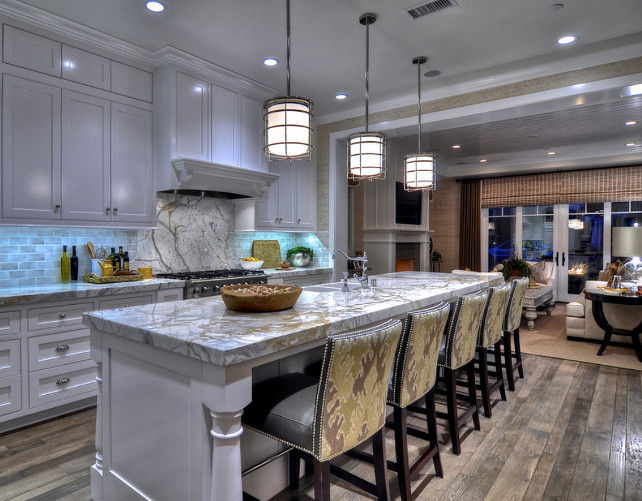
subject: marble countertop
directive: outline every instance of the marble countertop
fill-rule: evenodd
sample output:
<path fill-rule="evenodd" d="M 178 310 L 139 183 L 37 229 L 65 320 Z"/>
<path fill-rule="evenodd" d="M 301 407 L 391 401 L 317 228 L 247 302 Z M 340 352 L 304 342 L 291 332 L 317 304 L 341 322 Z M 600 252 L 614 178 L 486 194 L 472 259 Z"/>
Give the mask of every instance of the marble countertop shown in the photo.
<path fill-rule="evenodd" d="M 305 289 L 293 308 L 279 312 L 263 313 L 246 313 L 227 310 L 220 297 L 211 297 L 83 314 L 83 323 L 102 331 L 222 366 L 233 365 L 299 345 L 324 339 L 327 335 L 345 331 L 400 315 L 405 312 L 452 299 L 458 296 L 494 285 L 503 280 L 484 277 L 463 276 L 441 273 L 413 272 L 402 272 L 375 276 L 379 287 L 366 290 L 357 289 L 347 293 L 339 291 L 317 292 Z"/>
<path fill-rule="evenodd" d="M 103 284 L 94 284 L 81 281 L 38 286 L 0 288 L 0 306 L 11 306 L 49 301 L 64 300 L 82 298 L 89 298 L 102 296 L 151 291 L 184 287 L 184 281 L 154 278 L 148 280 Z"/>
<path fill-rule="evenodd" d="M 272 278 L 283 278 L 301 276 L 318 275 L 316 274 L 333 273 L 333 268 L 327 266 L 321 265 L 319 266 L 313 266 L 301 267 L 290 270 L 268 269 L 263 269 L 263 271 Z"/>

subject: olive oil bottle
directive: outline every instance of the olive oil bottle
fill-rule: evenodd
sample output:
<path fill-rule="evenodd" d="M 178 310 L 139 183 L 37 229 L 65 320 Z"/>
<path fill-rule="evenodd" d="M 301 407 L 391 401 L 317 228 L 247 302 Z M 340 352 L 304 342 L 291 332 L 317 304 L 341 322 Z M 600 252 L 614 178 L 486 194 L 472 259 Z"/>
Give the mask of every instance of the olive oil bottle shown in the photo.
<path fill-rule="evenodd" d="M 70 260 L 67 254 L 67 246 L 63 244 L 63 250 L 61 258 L 61 282 L 68 282 L 70 275 Z"/>

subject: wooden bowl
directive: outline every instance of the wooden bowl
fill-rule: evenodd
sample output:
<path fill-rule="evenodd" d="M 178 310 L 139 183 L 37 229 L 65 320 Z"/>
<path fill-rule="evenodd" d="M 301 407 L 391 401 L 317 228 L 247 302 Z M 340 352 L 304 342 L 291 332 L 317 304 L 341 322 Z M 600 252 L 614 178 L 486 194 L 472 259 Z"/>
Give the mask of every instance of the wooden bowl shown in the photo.
<path fill-rule="evenodd" d="M 282 284 L 267 285 L 259 284 L 245 284 L 243 285 L 235 285 L 223 286 L 220 290 L 222 299 L 227 308 L 235 311 L 254 312 L 267 312 L 284 310 L 293 307 L 302 292 L 302 288 L 297 286 Z M 270 292 L 261 294 L 258 291 Z"/>

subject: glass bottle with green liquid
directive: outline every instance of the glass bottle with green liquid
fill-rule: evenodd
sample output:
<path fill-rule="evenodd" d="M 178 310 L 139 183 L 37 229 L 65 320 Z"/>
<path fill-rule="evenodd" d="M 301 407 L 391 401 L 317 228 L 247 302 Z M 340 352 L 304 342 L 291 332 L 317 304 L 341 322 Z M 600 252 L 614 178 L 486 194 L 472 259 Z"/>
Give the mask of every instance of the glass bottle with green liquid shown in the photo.
<path fill-rule="evenodd" d="M 67 254 L 67 246 L 63 244 L 63 250 L 61 258 L 61 282 L 68 282 L 70 273 L 70 262 L 69 258 Z"/>

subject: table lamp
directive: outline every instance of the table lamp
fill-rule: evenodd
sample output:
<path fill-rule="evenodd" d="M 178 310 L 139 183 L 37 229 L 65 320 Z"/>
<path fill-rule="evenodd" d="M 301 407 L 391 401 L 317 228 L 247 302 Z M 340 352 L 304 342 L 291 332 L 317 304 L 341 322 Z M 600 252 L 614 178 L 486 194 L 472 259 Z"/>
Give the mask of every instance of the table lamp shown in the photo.
<path fill-rule="evenodd" d="M 642 255 L 642 227 L 614 227 L 612 230 L 612 256 L 621 257 L 629 257 L 632 259 L 625 263 L 620 269 L 619 273 L 624 281 L 632 281 L 636 282 L 642 279 L 642 262 L 640 258 Z"/>

